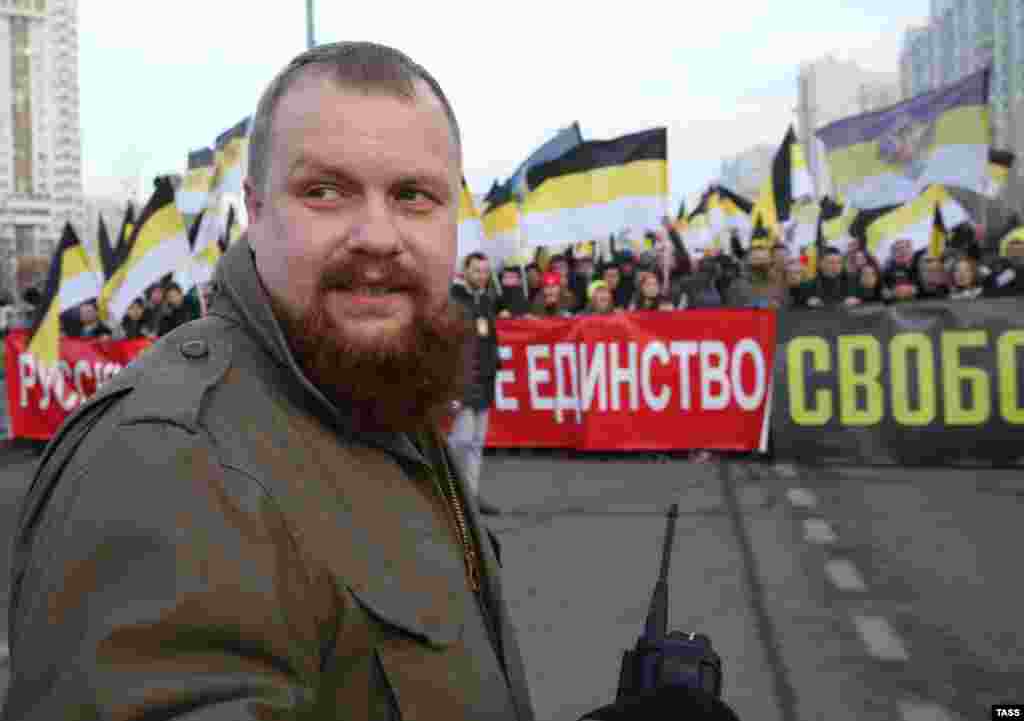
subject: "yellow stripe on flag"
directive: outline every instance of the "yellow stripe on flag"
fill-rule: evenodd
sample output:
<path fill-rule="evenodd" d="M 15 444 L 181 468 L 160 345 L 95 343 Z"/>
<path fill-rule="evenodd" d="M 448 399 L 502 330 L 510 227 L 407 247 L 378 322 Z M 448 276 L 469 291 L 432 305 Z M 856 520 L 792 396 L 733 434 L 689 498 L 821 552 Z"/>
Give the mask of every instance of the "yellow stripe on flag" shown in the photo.
<path fill-rule="evenodd" d="M 799 142 L 791 144 L 791 172 L 796 172 L 807 168 L 805 156 L 802 146 Z"/>
<path fill-rule="evenodd" d="M 52 303 L 42 322 L 31 339 L 27 349 L 28 353 L 35 357 L 37 366 L 41 365 L 51 368 L 56 365 L 59 359 L 60 323 L 60 309 L 58 303 Z"/>
<path fill-rule="evenodd" d="M 668 195 L 667 162 L 663 160 L 642 160 L 619 166 L 609 166 L 582 173 L 578 173 L 549 179 L 526 197 L 523 208 L 524 213 L 544 212 L 569 208 L 583 208 L 596 205 L 602 205 L 624 197 Z"/>
<path fill-rule="evenodd" d="M 935 121 L 935 134 L 931 149 L 945 145 L 963 145 L 967 144 L 988 146 L 991 141 L 991 128 L 988 107 L 983 105 L 968 105 L 955 107 L 941 114 Z"/>
<path fill-rule="evenodd" d="M 484 229 L 488 237 L 493 239 L 496 235 L 507 233 L 514 232 L 518 226 L 519 222 L 519 213 L 515 203 L 509 202 L 484 215 L 482 218 Z"/>
<path fill-rule="evenodd" d="M 187 171 L 182 181 L 181 189 L 187 192 L 200 193 L 207 193 L 210 189 L 214 171 L 212 167 L 206 166 L 191 169 Z"/>
<path fill-rule="evenodd" d="M 142 265 L 145 257 L 164 243 L 176 237 L 185 237 L 185 248 L 187 252 L 187 239 L 184 219 L 171 197 L 171 202 L 166 203 L 149 216 L 139 229 L 127 259 L 104 286 L 99 301 L 101 317 L 110 320 L 119 320 L 119 310 L 111 307 L 112 302 L 119 296 L 133 274 L 144 268 L 146 275 L 151 275 L 154 269 L 148 264 Z M 142 284 L 147 285 L 159 279 L 162 275 L 157 275 Z M 130 284 L 132 288 L 142 282 L 136 278 Z M 164 272 L 171 272 L 173 268 L 169 267 Z"/>
<path fill-rule="evenodd" d="M 888 260 L 892 244 L 899 239 L 909 240 L 914 252 L 929 248 L 933 242 L 933 228 L 936 212 L 941 213 L 943 208 L 947 208 L 951 216 L 967 217 L 942 186 L 934 185 L 910 203 L 899 207 L 875 220 L 866 228 L 866 234 L 868 250 L 883 264 Z"/>
<path fill-rule="evenodd" d="M 934 258 L 941 257 L 946 248 L 947 235 L 939 222 L 933 223 L 932 233 L 929 245 L 929 255 Z"/>
<path fill-rule="evenodd" d="M 461 223 L 466 220 L 474 219 L 479 217 L 471 195 L 467 186 L 463 182 L 460 197 L 460 201 L 457 222 Z"/>

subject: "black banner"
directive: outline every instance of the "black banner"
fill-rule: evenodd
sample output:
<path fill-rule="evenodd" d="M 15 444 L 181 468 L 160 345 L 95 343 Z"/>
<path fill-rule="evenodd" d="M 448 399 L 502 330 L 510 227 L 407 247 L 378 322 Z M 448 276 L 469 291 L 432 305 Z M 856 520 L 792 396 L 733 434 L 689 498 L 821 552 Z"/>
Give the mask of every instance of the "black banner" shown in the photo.
<path fill-rule="evenodd" d="M 779 313 L 772 420 L 772 451 L 776 458 L 818 464 L 1003 466 L 1024 464 L 1024 298 L 965 301 L 919 301 L 903 305 L 834 310 L 806 310 Z"/>

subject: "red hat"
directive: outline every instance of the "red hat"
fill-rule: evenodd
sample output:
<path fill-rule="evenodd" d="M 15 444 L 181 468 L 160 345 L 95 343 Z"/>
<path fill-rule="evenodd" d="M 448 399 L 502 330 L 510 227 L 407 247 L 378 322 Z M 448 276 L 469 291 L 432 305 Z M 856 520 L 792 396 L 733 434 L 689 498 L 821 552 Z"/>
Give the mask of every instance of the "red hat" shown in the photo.
<path fill-rule="evenodd" d="M 559 286 L 561 282 L 561 276 L 559 273 L 552 271 L 548 271 L 543 274 L 542 279 L 542 284 L 544 287 Z"/>

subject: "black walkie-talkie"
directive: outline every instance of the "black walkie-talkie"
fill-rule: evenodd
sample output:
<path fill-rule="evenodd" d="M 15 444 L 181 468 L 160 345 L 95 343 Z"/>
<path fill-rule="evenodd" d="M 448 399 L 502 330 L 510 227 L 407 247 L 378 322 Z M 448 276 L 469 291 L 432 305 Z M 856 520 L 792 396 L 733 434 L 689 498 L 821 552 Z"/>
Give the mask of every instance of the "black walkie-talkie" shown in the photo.
<path fill-rule="evenodd" d="M 685 633 L 677 631 L 667 632 L 668 600 L 667 578 L 679 504 L 673 504 L 668 513 L 668 522 L 659 575 L 652 596 L 644 630 L 634 649 L 624 651 L 616 701 L 658 690 L 667 686 L 683 686 L 702 690 L 720 699 L 722 688 L 722 661 L 713 649 L 710 640 L 705 634 Z"/>

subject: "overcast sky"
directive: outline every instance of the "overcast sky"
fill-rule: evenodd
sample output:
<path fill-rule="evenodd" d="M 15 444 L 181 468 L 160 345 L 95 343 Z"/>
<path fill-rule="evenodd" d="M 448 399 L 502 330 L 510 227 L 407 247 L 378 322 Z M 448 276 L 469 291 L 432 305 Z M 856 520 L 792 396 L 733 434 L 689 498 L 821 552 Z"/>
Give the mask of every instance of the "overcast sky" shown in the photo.
<path fill-rule="evenodd" d="M 722 159 L 761 142 L 778 143 L 794 116 L 798 64 L 831 53 L 841 59 L 854 59 L 868 69 L 896 72 L 903 28 L 928 16 L 928 0 L 774 0 L 732 0 L 728 2 L 655 2 L 601 3 L 566 1 L 388 3 L 316 1 L 317 41 L 372 40 L 397 47 L 431 70 L 449 96 L 463 131 L 466 177 L 473 192 L 485 192 L 495 178 L 505 178 L 528 153 L 560 126 L 579 120 L 585 139 L 609 138 L 659 125 L 668 125 L 671 203 L 694 193 L 716 175 Z M 183 171 L 188 151 L 212 144 L 218 134 L 254 110 L 257 98 L 274 74 L 305 47 L 305 0 L 258 3 L 248 0 L 175 0 L 169 3 L 80 0 L 80 80 L 85 193 L 118 194 L 124 178 L 142 176 L 144 198 L 154 174 Z"/>

